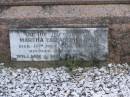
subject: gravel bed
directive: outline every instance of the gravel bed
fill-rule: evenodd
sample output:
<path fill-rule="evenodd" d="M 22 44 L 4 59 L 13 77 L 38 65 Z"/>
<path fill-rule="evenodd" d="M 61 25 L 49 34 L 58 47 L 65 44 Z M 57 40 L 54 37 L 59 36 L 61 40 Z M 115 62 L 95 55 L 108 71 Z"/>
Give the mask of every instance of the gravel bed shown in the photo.
<path fill-rule="evenodd" d="M 69 71 L 66 67 L 50 68 L 39 69 L 33 68 L 19 69 L 5 68 L 4 66 L 0 66 L 0 97 L 130 97 L 130 67 L 126 64 L 119 64 L 115 65 L 113 64 L 109 64 L 100 68 L 93 67 L 85 68 L 79 68 L 75 70 L 71 71 Z M 1 65 L 3 65 L 2 62 Z"/>

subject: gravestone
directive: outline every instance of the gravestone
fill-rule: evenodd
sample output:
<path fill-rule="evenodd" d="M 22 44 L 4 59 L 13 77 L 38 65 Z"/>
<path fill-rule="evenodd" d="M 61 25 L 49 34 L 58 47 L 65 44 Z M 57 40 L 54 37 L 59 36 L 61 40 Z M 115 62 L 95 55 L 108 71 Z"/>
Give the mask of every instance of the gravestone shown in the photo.
<path fill-rule="evenodd" d="M 10 40 L 11 56 L 11 60 L 14 61 L 49 61 L 64 60 L 68 59 L 79 60 L 83 60 L 87 61 L 95 59 L 102 60 L 106 60 L 108 52 L 108 29 L 106 28 L 101 27 L 99 28 L 42 28 L 22 29 L 14 29 L 10 30 Z"/>
<path fill-rule="evenodd" d="M 57 60 L 64 60 L 68 59 L 81 60 L 92 60 L 96 59 L 101 60 L 106 60 L 103 62 L 112 63 L 130 63 L 130 20 L 130 0 L 0 0 L 0 6 L 1 4 L 0 11 L 0 62 L 11 64 L 15 67 L 19 65 L 19 66 L 24 67 L 23 65 L 33 66 L 37 67 L 42 65 L 44 67 L 45 65 L 61 63 L 61 61 L 55 62 L 51 62 Z M 40 33 L 48 33 L 44 35 Z M 55 31 L 57 34 L 53 35 Z M 48 26 L 50 28 L 44 28 Z M 54 36 L 58 34 L 60 36 Z M 31 36 L 30 34 L 35 34 Z M 28 33 L 26 34 L 22 33 Z"/>

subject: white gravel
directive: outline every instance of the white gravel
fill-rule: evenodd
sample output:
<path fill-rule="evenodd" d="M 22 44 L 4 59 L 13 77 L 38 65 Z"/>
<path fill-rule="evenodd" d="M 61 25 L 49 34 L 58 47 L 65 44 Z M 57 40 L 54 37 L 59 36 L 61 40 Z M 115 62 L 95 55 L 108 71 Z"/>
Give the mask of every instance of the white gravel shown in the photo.
<path fill-rule="evenodd" d="M 99 69 L 95 67 L 87 68 L 79 68 L 71 72 L 70 73 L 66 67 L 61 67 L 54 69 L 55 68 L 38 69 L 34 68 L 18 69 L 6 68 L 2 66 L 0 66 L 0 97 L 130 97 L 130 67 L 126 64 L 121 64 L 123 65 L 117 64 L 118 65 L 111 64 L 109 64 Z"/>

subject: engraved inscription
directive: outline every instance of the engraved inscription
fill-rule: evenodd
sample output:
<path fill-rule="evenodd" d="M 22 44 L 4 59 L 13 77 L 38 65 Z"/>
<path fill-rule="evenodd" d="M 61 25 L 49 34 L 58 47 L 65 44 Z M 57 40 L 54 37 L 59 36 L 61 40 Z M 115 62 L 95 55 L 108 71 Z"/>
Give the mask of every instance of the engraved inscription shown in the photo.
<path fill-rule="evenodd" d="M 10 30 L 10 38 L 11 56 L 12 60 L 19 61 L 50 61 L 59 60 L 72 59 L 77 60 L 75 59 L 86 60 L 91 60 L 96 59 L 101 60 L 105 60 L 108 52 L 108 38 L 107 40 L 108 29 L 106 28 L 46 28 L 38 29 L 34 28 L 36 29 L 22 29 Z"/>

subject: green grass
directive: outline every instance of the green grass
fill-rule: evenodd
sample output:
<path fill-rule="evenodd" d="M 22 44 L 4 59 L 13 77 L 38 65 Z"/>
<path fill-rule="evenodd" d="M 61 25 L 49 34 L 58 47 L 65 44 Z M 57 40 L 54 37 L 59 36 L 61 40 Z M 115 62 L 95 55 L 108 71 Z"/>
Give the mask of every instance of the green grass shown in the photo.
<path fill-rule="evenodd" d="M 101 66 L 101 65 L 100 61 L 96 60 L 87 61 L 81 60 L 66 60 L 65 62 L 64 60 L 64 65 L 71 71 L 74 69 L 81 67 L 83 68 L 88 67 L 96 67 L 100 68 Z"/>

